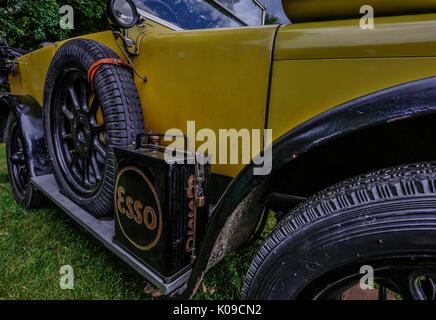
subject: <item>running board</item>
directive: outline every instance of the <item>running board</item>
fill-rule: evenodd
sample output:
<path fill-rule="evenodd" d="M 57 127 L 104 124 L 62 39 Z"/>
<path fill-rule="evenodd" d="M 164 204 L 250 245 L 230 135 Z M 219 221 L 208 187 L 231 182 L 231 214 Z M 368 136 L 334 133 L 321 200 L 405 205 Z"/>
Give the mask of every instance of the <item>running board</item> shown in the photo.
<path fill-rule="evenodd" d="M 184 272 L 176 279 L 169 283 L 164 282 L 160 275 L 145 265 L 120 246 L 113 242 L 113 238 L 115 229 L 115 224 L 114 220 L 98 220 L 75 204 L 61 193 L 58 185 L 53 174 L 32 178 L 32 184 L 43 193 L 69 216 L 82 227 L 91 234 L 106 247 L 115 254 L 166 295 L 174 291 L 186 283 L 192 270 L 190 268 Z"/>

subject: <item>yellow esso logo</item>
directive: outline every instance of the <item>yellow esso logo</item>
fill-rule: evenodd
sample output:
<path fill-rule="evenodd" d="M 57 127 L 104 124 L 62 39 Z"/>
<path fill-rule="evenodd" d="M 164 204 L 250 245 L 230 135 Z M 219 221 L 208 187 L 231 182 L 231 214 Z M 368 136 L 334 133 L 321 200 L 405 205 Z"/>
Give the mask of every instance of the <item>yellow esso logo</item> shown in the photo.
<path fill-rule="evenodd" d="M 155 211 L 152 207 L 148 206 L 144 208 L 144 206 L 140 200 L 134 200 L 129 196 L 125 197 L 125 190 L 123 186 L 119 186 L 117 192 L 117 209 L 120 214 L 124 214 L 130 219 L 134 220 L 138 224 L 144 224 L 150 230 L 154 230 L 157 225 L 157 216 Z M 123 206 L 126 205 L 127 209 Z"/>
<path fill-rule="evenodd" d="M 141 250 L 149 250 L 157 244 L 160 238 L 162 230 L 162 213 L 159 199 L 155 189 L 152 184 L 142 171 L 135 167 L 126 167 L 120 171 L 117 177 L 115 189 L 115 208 L 118 225 L 125 238 L 133 245 Z"/>

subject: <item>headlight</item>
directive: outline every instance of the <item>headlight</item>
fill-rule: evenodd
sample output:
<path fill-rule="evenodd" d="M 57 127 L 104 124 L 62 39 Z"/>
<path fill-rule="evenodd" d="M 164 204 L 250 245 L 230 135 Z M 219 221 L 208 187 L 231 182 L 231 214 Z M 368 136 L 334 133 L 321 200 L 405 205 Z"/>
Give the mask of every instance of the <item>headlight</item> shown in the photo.
<path fill-rule="evenodd" d="M 138 22 L 139 16 L 137 9 L 134 3 L 130 0 L 108 0 L 107 5 L 107 11 L 108 17 L 111 23 L 115 26 L 121 28 L 127 29 L 132 27 Z"/>

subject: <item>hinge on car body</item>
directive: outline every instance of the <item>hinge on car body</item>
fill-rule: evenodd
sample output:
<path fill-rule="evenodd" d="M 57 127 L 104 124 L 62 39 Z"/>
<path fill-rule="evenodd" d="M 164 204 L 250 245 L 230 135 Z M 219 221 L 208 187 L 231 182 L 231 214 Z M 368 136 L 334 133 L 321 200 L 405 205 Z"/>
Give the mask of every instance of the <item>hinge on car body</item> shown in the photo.
<path fill-rule="evenodd" d="M 6 60 L 6 63 L 7 67 L 10 71 L 12 76 L 15 76 L 16 74 L 16 65 L 20 64 L 16 61 L 10 60 Z"/>
<path fill-rule="evenodd" d="M 19 63 L 13 59 L 15 59 L 19 57 L 28 53 L 27 51 L 21 49 L 9 47 L 8 42 L 4 39 L 0 39 L 0 68 L 3 73 L 5 70 L 9 70 L 12 76 L 16 76 L 16 67 Z"/>

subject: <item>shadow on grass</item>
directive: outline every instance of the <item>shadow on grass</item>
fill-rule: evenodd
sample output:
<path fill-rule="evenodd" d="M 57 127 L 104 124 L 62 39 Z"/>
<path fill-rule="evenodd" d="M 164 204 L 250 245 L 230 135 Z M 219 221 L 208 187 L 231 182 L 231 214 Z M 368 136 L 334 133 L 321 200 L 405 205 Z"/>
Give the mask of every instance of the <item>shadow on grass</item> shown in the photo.
<path fill-rule="evenodd" d="M 0 173 L 0 184 L 10 183 L 9 182 L 9 178 L 7 173 Z"/>

